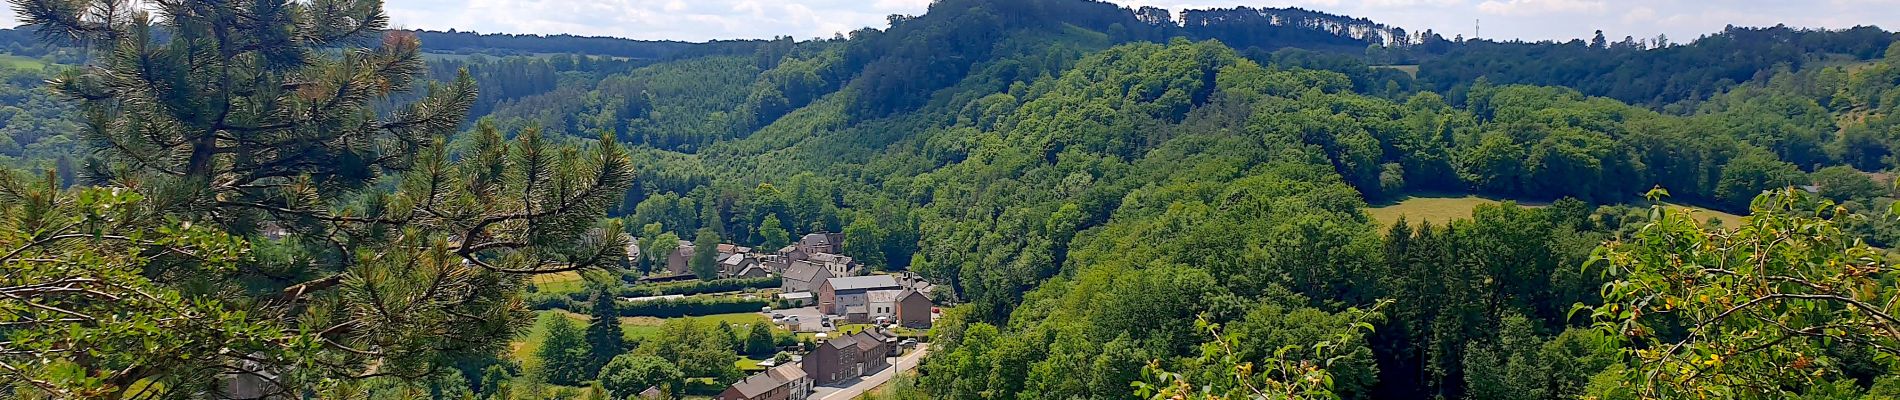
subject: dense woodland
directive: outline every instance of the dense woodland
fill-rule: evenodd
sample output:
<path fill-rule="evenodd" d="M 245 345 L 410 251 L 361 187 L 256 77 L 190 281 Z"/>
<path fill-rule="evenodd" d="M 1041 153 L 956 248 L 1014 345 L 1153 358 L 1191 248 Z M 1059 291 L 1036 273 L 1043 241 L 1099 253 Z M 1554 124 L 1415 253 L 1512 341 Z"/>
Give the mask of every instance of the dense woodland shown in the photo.
<path fill-rule="evenodd" d="M 1137 10 L 1086 0 L 937 0 L 927 13 L 828 38 L 688 43 L 439 32 L 387 33 L 375 2 L 314 0 L 286 9 L 207 2 L 165 10 L 159 27 L 81 21 L 53 2 L 15 0 L 37 25 L 0 33 L 0 47 L 46 66 L 0 70 L 0 156 L 18 172 L 0 180 L 5 276 L 0 281 L 0 393 L 23 398 L 232 397 L 214 377 L 261 375 L 310 395 L 369 393 L 368 398 L 620 398 L 659 382 L 734 382 L 734 355 L 789 338 L 686 323 L 668 324 L 657 340 L 627 342 L 556 316 L 543 361 L 525 362 L 500 349 L 533 324 L 526 278 L 544 273 L 651 268 L 653 258 L 623 262 L 627 235 L 654 254 L 680 239 L 776 245 L 809 232 L 844 232 L 843 252 L 880 270 L 914 272 L 942 286 L 934 299 L 948 307 L 923 367 L 883 396 L 906 399 L 1347 398 L 1541 399 L 1734 398 L 1888 399 L 1900 395 L 1900 282 L 1886 249 L 1900 243 L 1892 174 L 1900 165 L 1900 44 L 1883 29 L 1733 28 L 1677 43 L 1665 38 L 1526 43 L 1450 38 L 1304 9 Z M 1448 192 L 1516 200 L 1449 223 L 1372 221 L 1365 209 L 1415 195 Z M 267 28 L 207 23 L 232 15 L 270 15 L 302 39 L 253 34 Z M 1661 205 L 1666 200 L 1754 216 L 1736 227 Z M 126 44 L 87 51 L 40 41 L 34 30 Z M 604 297 L 559 300 L 599 316 L 620 315 Z M 215 71 L 254 78 L 226 84 L 195 65 L 218 53 Z M 332 26 L 342 14 L 366 23 L 361 33 Z"/>

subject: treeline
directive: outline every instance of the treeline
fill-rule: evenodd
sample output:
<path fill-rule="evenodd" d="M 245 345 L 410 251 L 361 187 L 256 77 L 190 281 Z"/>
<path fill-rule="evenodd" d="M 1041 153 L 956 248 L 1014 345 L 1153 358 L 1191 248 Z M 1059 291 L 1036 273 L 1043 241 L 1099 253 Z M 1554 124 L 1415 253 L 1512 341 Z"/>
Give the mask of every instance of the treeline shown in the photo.
<path fill-rule="evenodd" d="M 21 27 L 0 29 L 0 52 L 16 56 L 41 59 L 51 63 L 78 64 L 85 60 L 87 56 L 84 51 L 73 46 L 69 43 L 48 40 L 27 27 Z"/>
<path fill-rule="evenodd" d="M 426 51 L 463 54 L 487 54 L 499 56 L 520 55 L 534 55 L 538 53 L 558 53 L 648 59 L 661 59 L 683 51 L 696 44 L 677 41 L 649 41 L 607 37 L 580 36 L 563 34 L 552 35 L 461 32 L 452 29 L 448 31 L 412 30 L 422 42 Z"/>
<path fill-rule="evenodd" d="M 1443 46 L 1420 46 L 1419 80 L 1428 82 L 1438 91 L 1454 91 L 1483 77 L 1496 84 L 1525 84 L 1569 87 L 1591 96 L 1609 97 L 1633 104 L 1659 109 L 1675 104 L 1674 113 L 1692 112 L 1697 102 L 1746 82 L 1765 79 L 1780 70 L 1796 70 L 1813 65 L 1876 59 L 1884 55 L 1895 34 L 1871 26 L 1842 30 L 1810 30 L 1785 27 L 1747 28 L 1730 26 L 1721 32 L 1681 44 L 1669 42 L 1668 37 L 1613 40 L 1598 36 L 1587 42 L 1581 39 L 1564 42 L 1495 42 L 1487 40 L 1468 40 Z"/>
<path fill-rule="evenodd" d="M 55 172 L 60 185 L 71 186 L 80 182 L 88 157 L 82 150 L 84 144 L 74 107 L 44 87 L 44 83 L 56 75 L 61 65 L 40 65 L 35 68 L 0 68 L 0 163 L 11 169 Z"/>

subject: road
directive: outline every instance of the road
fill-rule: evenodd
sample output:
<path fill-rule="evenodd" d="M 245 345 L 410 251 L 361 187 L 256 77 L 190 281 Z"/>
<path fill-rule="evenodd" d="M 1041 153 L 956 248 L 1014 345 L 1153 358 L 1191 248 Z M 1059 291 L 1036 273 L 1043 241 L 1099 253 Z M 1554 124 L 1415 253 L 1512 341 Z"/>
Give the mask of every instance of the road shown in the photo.
<path fill-rule="evenodd" d="M 929 346 L 927 343 L 919 346 L 912 353 L 899 358 L 888 368 L 871 376 L 864 377 L 848 387 L 840 388 L 836 391 L 820 396 L 814 396 L 814 400 L 851 400 L 886 383 L 899 373 L 913 369 L 918 365 L 921 359 L 928 353 Z"/>

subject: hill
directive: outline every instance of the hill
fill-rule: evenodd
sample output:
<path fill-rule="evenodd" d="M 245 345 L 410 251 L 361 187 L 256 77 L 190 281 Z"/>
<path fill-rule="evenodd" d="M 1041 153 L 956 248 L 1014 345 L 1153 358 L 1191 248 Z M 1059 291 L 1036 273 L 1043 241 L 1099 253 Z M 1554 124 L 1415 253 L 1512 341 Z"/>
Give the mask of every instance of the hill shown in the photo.
<path fill-rule="evenodd" d="M 457 134 L 446 147 L 471 160 L 507 132 L 546 132 L 550 141 L 599 147 L 596 139 L 626 143 L 638 177 L 609 212 L 630 235 L 764 243 L 775 233 L 844 232 L 843 252 L 882 270 L 915 272 L 940 286 L 933 295 L 951 308 L 933 332 L 935 350 L 912 394 L 919 398 L 1129 398 L 1132 387 L 1169 375 L 1239 392 L 1232 372 L 1281 361 L 1307 369 L 1264 373 L 1260 378 L 1325 380 L 1328 394 L 1344 398 L 1612 397 L 1627 364 L 1612 339 L 1571 314 L 1577 304 L 1600 305 L 1613 272 L 1587 263 L 1598 248 L 1658 223 L 1686 235 L 1694 229 L 1624 205 L 1664 187 L 1671 200 L 1745 215 L 1763 193 L 1800 185 L 1804 207 L 1824 198 L 1855 212 L 1885 209 L 1895 194 L 1876 181 L 1895 169 L 1895 36 L 1871 27 L 1836 32 L 1737 28 L 1685 44 L 1500 43 L 1446 38 L 1304 9 L 1234 8 L 1169 13 L 1085 0 L 940 0 L 924 15 L 892 17 L 889 29 L 864 29 L 836 39 L 743 41 L 704 44 L 420 31 L 428 50 L 482 55 L 433 61 L 422 87 L 467 77 L 484 95 L 468 103 L 482 135 Z M 1872 391 L 1891 379 L 1868 348 L 1840 345 L 1823 368 L 1830 382 L 1788 380 L 1764 398 Z M 1419 193 L 1463 193 L 1535 203 L 1540 207 L 1456 202 L 1457 211 L 1417 224 L 1390 224 L 1367 206 Z M 528 385 L 537 376 L 506 371 L 510 355 L 451 361 L 469 387 L 492 386 L 484 367 Z M 1841 220 L 1851 237 L 1878 244 L 1900 239 L 1894 221 Z"/>

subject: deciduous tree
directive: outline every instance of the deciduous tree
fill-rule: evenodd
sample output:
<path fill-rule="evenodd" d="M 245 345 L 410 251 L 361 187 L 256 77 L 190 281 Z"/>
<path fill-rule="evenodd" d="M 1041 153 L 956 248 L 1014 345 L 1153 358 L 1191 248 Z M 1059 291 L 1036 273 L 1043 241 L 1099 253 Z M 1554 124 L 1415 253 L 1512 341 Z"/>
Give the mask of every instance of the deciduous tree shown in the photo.
<path fill-rule="evenodd" d="M 1628 355 L 1627 368 L 1621 370 L 1621 392 L 1647 398 L 1788 398 L 1828 384 L 1826 379 L 1842 367 L 1828 350 L 1847 344 L 1865 347 L 1889 357 L 1900 356 L 1900 292 L 1894 284 L 1895 270 L 1888 258 L 1842 231 L 1837 220 L 1850 217 L 1839 207 L 1794 189 L 1781 189 L 1756 199 L 1750 219 L 1730 232 L 1706 229 L 1684 213 L 1658 208 L 1659 218 L 1627 240 L 1609 243 L 1599 258 L 1618 279 L 1604 286 L 1605 304 L 1590 310 L 1598 329 L 1619 340 Z"/>
<path fill-rule="evenodd" d="M 680 389 L 684 375 L 674 364 L 656 356 L 647 355 L 625 354 L 613 358 L 602 370 L 598 378 L 601 384 L 617 398 L 629 398 L 651 387 L 658 387 L 663 391 L 676 392 Z"/>

